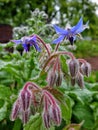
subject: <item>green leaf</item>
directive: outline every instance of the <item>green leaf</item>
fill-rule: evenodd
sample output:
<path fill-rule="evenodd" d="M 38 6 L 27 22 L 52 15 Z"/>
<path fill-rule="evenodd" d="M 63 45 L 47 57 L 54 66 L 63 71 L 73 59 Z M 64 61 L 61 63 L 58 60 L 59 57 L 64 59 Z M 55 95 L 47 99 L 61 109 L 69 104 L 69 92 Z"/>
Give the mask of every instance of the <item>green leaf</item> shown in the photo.
<path fill-rule="evenodd" d="M 6 100 L 10 99 L 11 93 L 11 92 L 10 88 L 2 85 L 0 85 L 0 99 Z"/>
<path fill-rule="evenodd" d="M 62 70 L 66 75 L 68 71 L 68 67 L 66 63 L 66 58 L 63 56 L 60 57 Z"/>
<path fill-rule="evenodd" d="M 13 130 L 21 130 L 21 123 L 20 119 L 17 119 L 14 124 Z"/>
<path fill-rule="evenodd" d="M 39 113 L 35 113 L 37 114 L 33 116 L 32 115 L 28 123 L 24 126 L 24 130 L 47 130 L 44 126 L 43 123 L 41 115 Z M 51 127 L 49 130 L 55 130 L 54 127 Z"/>
<path fill-rule="evenodd" d="M 8 66 L 4 68 L 6 69 L 5 70 L 13 75 L 17 77 L 20 77 L 20 75 L 19 71 L 18 71 L 12 67 Z"/>
<path fill-rule="evenodd" d="M 79 122 L 83 121 L 84 119 L 84 122 L 83 127 L 90 130 L 91 129 L 93 129 L 94 125 L 94 118 L 92 113 L 94 112 L 90 109 L 90 107 L 89 106 L 81 104 L 82 103 L 77 103 L 73 109 L 73 114 L 75 119 Z"/>
<path fill-rule="evenodd" d="M 90 106 L 94 112 L 94 116 L 95 120 L 98 120 L 98 101 L 96 102 L 92 102 L 90 105 Z"/>
<path fill-rule="evenodd" d="M 92 99 L 92 97 L 93 93 L 87 89 L 83 88 L 85 89 L 80 90 L 82 89 L 73 90 L 68 92 L 68 94 L 71 98 L 80 102 L 83 104 L 86 104 L 84 103 L 88 104 Z M 86 102 L 85 103 L 85 101 L 86 101 Z"/>
<path fill-rule="evenodd" d="M 0 60 L 0 70 L 4 68 L 6 68 L 4 67 L 11 63 L 12 62 L 5 62 L 2 60 Z"/>
<path fill-rule="evenodd" d="M 69 124 L 71 120 L 72 110 L 71 101 L 70 97 L 69 97 L 66 95 L 64 95 L 64 98 L 62 102 L 61 103 L 62 119 L 63 118 L 66 122 L 66 124 Z"/>
<path fill-rule="evenodd" d="M 0 121 L 1 121 L 6 117 L 7 109 L 7 104 L 9 103 L 5 102 L 4 104 L 0 109 Z"/>

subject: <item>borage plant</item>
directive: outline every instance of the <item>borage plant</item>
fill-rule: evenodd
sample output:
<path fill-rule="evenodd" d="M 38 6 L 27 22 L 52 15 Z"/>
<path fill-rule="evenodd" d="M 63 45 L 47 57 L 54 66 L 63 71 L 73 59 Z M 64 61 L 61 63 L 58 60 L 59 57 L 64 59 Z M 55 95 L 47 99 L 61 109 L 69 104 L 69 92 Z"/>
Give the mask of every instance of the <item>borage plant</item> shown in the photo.
<path fill-rule="evenodd" d="M 59 27 L 55 25 L 54 24 L 54 28 L 59 35 L 60 35 L 58 39 L 54 40 L 53 43 L 57 43 L 53 51 L 52 46 L 52 44 L 45 43 L 43 39 L 39 36 L 36 34 L 29 36 L 22 37 L 21 39 L 17 40 L 13 40 L 11 41 L 17 44 L 22 44 L 24 50 L 27 54 L 28 56 L 31 47 L 34 46 L 35 49 L 40 52 L 39 57 L 40 71 L 38 76 L 34 78 L 29 79 L 24 85 L 24 86 L 19 93 L 17 98 L 13 106 L 11 116 L 11 120 L 13 121 L 19 118 L 21 119 L 24 125 L 24 130 L 29 130 L 33 129 L 40 130 L 50 129 L 51 130 L 64 128 L 64 130 L 69 130 L 73 129 L 77 127 L 80 128 L 82 124 L 72 125 L 70 125 L 71 121 L 72 111 L 72 101 L 66 92 L 67 89 L 63 87 L 67 85 L 68 85 L 68 81 L 66 84 L 65 78 L 65 74 L 70 79 L 69 83 L 71 82 L 70 86 L 74 86 L 77 90 L 76 86 L 79 86 L 81 90 L 82 91 L 85 85 L 84 84 L 84 76 L 89 76 L 91 72 L 91 67 L 89 63 L 85 60 L 80 58 L 77 59 L 71 52 L 65 51 L 59 51 L 59 47 L 61 42 L 66 38 L 70 41 L 70 42 L 72 46 L 76 38 L 76 36 L 80 36 L 80 33 L 84 31 L 87 28 L 88 24 L 84 25 L 83 24 L 82 17 L 77 24 L 77 25 L 72 27 L 72 28 L 65 30 L 64 30 Z M 44 74 L 45 76 L 45 86 L 41 85 L 43 84 L 38 85 L 31 81 L 35 81 L 39 83 L 38 79 L 39 80 Z M 62 55 L 63 57 L 63 65 L 62 62 Z M 67 73 L 63 70 L 64 69 L 65 69 Z M 67 125 L 69 126 L 65 127 L 63 127 Z"/>

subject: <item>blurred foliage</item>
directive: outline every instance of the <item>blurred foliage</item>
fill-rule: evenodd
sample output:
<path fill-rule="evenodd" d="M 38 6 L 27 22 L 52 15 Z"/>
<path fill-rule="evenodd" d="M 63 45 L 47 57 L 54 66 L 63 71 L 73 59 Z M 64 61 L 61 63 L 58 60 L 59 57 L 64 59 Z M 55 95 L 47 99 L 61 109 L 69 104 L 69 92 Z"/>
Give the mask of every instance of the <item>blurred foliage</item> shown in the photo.
<path fill-rule="evenodd" d="M 85 57 L 86 58 L 91 57 L 98 56 L 98 50 L 97 41 L 91 40 L 80 40 L 82 41 L 77 41 L 76 44 L 77 45 L 75 50 L 73 50 L 73 52 L 77 57 L 81 57 L 84 58 Z"/>
<path fill-rule="evenodd" d="M 33 3 L 32 0 L 24 0 L 26 1 L 20 0 L 21 1 L 13 0 L 1 0 L 0 3 L 0 23 L 3 23 L 10 24 L 13 26 L 20 26 L 22 23 L 22 25 L 26 25 L 26 18 L 27 20 L 30 16 L 31 11 L 33 11 L 36 9 L 34 8 L 39 8 L 41 10 L 45 11 L 46 15 L 47 13 L 49 17 L 48 16 L 47 22 L 49 23 L 53 21 L 57 23 L 59 23 L 65 27 L 67 22 L 71 24 L 73 23 L 72 27 L 78 21 L 82 15 L 83 18 L 84 16 L 84 22 L 88 21 L 89 19 L 90 23 L 90 30 L 89 32 L 85 32 L 84 34 L 88 34 L 94 38 L 96 38 L 98 35 L 98 27 L 97 25 L 98 17 L 95 12 L 96 12 L 96 8 L 98 8 L 98 5 L 97 5 L 89 0 L 54 0 L 56 1 L 51 0 L 47 1 L 49 0 L 38 1 L 40 0 L 33 0 Z M 92 35 L 93 33 L 93 37 Z"/>

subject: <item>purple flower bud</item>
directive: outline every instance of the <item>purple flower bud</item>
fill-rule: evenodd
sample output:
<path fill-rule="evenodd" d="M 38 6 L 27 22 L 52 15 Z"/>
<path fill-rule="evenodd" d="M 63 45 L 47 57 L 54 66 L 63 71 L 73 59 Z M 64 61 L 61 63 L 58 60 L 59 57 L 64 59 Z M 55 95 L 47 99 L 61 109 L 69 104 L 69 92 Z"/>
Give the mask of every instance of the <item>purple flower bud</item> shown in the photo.
<path fill-rule="evenodd" d="M 23 124 L 26 124 L 29 119 L 30 110 L 29 109 L 25 111 L 22 111 L 22 120 Z"/>
<path fill-rule="evenodd" d="M 84 86 L 84 81 L 83 76 L 79 71 L 76 78 L 76 80 L 77 84 L 81 87 L 79 88 L 83 88 Z"/>
<path fill-rule="evenodd" d="M 52 105 L 51 104 L 49 113 L 53 122 L 58 126 L 61 124 L 61 112 L 60 107 L 56 104 L 57 105 Z"/>
<path fill-rule="evenodd" d="M 59 74 L 58 72 L 58 76 L 56 82 L 56 86 L 60 86 L 62 83 L 63 75 L 61 71 Z"/>
<path fill-rule="evenodd" d="M 88 78 L 90 76 L 91 70 L 91 66 L 87 61 L 85 64 L 84 62 L 81 66 L 81 70 L 82 74 L 87 76 Z"/>
<path fill-rule="evenodd" d="M 69 61 L 68 64 L 69 69 L 71 77 L 74 77 L 72 78 L 76 77 L 77 74 L 79 70 L 79 63 L 77 59 L 73 59 Z"/>
<path fill-rule="evenodd" d="M 49 111 L 44 111 L 42 115 L 42 116 L 44 123 L 44 124 L 47 129 L 50 128 L 51 124 L 50 123 L 50 116 L 48 112 Z"/>
<path fill-rule="evenodd" d="M 48 74 L 47 80 L 48 82 L 48 86 L 53 87 L 56 82 L 57 78 L 57 73 L 52 71 L 51 69 Z"/>
<path fill-rule="evenodd" d="M 11 116 L 11 120 L 14 121 L 17 117 L 19 113 L 20 108 L 20 104 L 19 99 L 17 99 L 13 106 Z"/>
<path fill-rule="evenodd" d="M 20 96 L 19 94 L 21 102 L 23 110 L 25 111 L 30 107 L 32 94 L 30 90 L 26 89 L 24 89 L 20 92 Z"/>

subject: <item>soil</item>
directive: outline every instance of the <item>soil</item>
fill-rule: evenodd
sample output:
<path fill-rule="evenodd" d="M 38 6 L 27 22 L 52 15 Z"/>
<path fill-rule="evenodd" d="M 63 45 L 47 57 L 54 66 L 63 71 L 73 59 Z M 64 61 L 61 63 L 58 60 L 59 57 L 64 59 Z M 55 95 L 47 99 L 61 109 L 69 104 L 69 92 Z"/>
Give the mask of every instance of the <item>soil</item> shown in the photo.
<path fill-rule="evenodd" d="M 86 60 L 87 61 L 91 64 L 92 70 L 98 71 L 98 56 L 94 57 L 85 58 Z"/>

